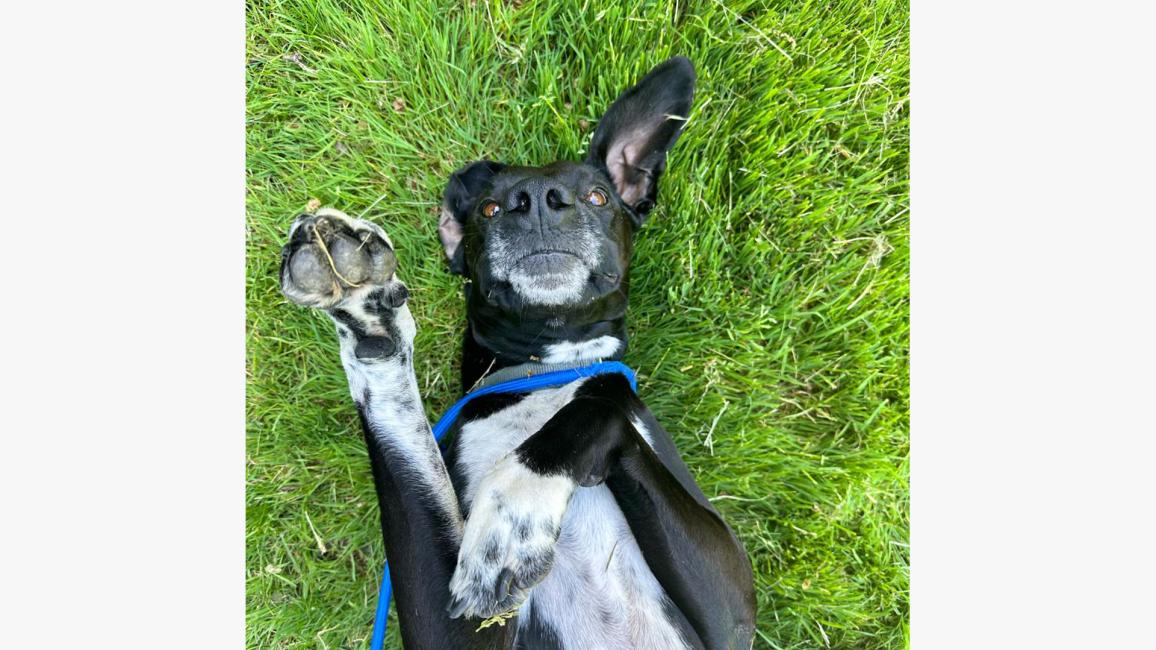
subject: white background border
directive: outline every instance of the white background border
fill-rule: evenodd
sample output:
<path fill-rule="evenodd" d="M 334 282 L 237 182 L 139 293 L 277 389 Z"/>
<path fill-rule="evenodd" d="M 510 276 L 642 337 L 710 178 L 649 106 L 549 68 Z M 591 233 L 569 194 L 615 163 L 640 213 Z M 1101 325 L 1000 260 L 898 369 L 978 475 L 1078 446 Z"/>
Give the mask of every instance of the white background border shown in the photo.
<path fill-rule="evenodd" d="M 239 648 L 244 646 L 244 4 L 139 2 L 5 3 L 0 20 L 2 164 L 3 332 L 3 447 L 0 451 L 0 558 L 0 648 Z"/>
<path fill-rule="evenodd" d="M 912 645 L 917 648 L 1090 648 L 1151 647 L 1153 606 L 1154 420 L 1156 225 L 1152 88 L 1156 66 L 1151 3 L 996 2 L 940 3 L 924 0 L 913 7 L 912 178 Z"/>

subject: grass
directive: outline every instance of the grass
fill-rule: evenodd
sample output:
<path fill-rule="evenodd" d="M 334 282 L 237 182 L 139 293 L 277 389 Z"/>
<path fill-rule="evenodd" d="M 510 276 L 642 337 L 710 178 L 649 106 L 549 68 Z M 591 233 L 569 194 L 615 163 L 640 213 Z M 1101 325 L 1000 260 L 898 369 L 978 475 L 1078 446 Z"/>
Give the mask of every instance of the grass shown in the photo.
<path fill-rule="evenodd" d="M 699 482 L 746 544 L 756 570 L 760 607 L 756 648 L 896 648 L 908 643 L 908 3 L 832 1 L 624 3 L 602 2 L 357 2 L 334 0 L 249 0 L 247 47 L 247 265 L 248 334 L 247 553 L 248 645 L 252 648 L 366 648 L 383 557 L 367 458 L 337 355 L 336 337 L 327 319 L 289 305 L 277 291 L 278 250 L 290 221 L 312 198 L 384 224 L 397 244 L 418 327 L 416 369 L 432 419 L 454 400 L 459 334 L 464 321 L 459 279 L 447 273 L 435 232 L 436 206 L 449 172 L 482 156 L 532 165 L 581 156 L 599 116 L 617 93 L 670 54 L 687 54 L 699 69 L 699 88 L 691 120 L 670 161 L 656 212 L 640 234 L 633 263 L 629 363 L 639 371 L 641 396 L 676 438 Z M 395 622 L 387 647 L 398 647 Z"/>

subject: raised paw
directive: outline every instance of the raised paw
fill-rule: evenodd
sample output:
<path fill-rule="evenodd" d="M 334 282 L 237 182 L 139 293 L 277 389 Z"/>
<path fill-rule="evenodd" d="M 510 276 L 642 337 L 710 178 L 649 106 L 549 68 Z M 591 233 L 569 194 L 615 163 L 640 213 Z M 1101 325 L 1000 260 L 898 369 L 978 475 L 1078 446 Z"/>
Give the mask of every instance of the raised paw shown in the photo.
<path fill-rule="evenodd" d="M 481 480 L 466 523 L 456 569 L 450 583 L 451 596 L 448 611 L 452 619 L 461 616 L 486 618 L 512 610 L 525 601 L 530 589 L 546 577 L 553 564 L 555 547 L 564 513 L 576 485 L 569 477 L 540 475 L 520 463 L 514 454 L 501 459 Z"/>
<path fill-rule="evenodd" d="M 289 242 L 283 247 L 280 275 L 282 291 L 293 303 L 325 310 L 337 324 L 339 336 L 350 343 L 358 360 L 390 358 L 403 344 L 412 347 L 414 331 L 412 319 L 405 305 L 409 295 L 406 286 L 396 277 L 397 261 L 391 242 L 383 229 L 372 223 L 351 218 L 338 210 L 324 208 L 313 214 L 302 214 L 295 219 L 289 231 Z"/>
<path fill-rule="evenodd" d="M 397 267 L 397 261 L 391 243 L 383 230 L 374 224 L 353 219 L 335 209 L 321 209 L 315 214 L 302 214 L 296 218 L 290 229 L 289 241 L 282 251 L 281 279 L 283 292 L 291 300 L 300 305 L 325 309 L 336 306 L 352 292 L 359 288 L 376 285 L 383 286 L 391 279 Z"/>

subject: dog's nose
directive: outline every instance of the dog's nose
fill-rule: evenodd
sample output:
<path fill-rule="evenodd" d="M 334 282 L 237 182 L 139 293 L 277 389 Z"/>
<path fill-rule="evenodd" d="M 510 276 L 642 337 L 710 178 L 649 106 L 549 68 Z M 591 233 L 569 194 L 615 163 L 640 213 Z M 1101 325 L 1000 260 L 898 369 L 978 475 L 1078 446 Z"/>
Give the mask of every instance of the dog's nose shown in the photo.
<path fill-rule="evenodd" d="M 512 212 L 521 212 L 526 220 L 527 227 L 554 228 L 558 227 L 574 204 L 575 200 L 573 192 L 564 185 L 549 179 L 529 179 L 513 188 L 507 201 Z"/>
<path fill-rule="evenodd" d="M 547 187 L 545 193 L 545 204 L 551 210 L 561 210 L 573 206 L 574 202 L 572 194 L 565 186 L 559 185 Z"/>

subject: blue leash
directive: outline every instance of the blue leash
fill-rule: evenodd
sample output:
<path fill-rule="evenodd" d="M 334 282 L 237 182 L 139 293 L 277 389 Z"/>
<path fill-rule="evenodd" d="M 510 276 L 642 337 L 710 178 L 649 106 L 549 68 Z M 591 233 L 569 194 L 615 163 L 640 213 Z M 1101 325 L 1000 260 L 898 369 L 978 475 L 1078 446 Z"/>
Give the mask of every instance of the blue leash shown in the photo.
<path fill-rule="evenodd" d="M 432 430 L 435 439 L 438 443 L 455 422 L 463 409 L 469 402 L 486 395 L 504 393 L 521 393 L 568 384 L 578 379 L 607 374 L 620 374 L 626 377 L 633 391 L 637 392 L 637 380 L 634 371 L 619 361 L 603 361 L 585 366 L 547 372 L 540 374 L 512 379 L 475 389 L 462 397 L 441 417 Z M 380 589 L 370 650 L 382 650 L 386 629 L 392 591 L 388 563 L 386 561 Z"/>

